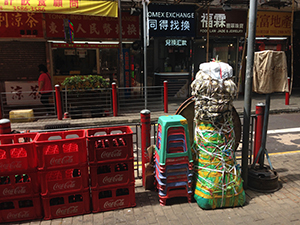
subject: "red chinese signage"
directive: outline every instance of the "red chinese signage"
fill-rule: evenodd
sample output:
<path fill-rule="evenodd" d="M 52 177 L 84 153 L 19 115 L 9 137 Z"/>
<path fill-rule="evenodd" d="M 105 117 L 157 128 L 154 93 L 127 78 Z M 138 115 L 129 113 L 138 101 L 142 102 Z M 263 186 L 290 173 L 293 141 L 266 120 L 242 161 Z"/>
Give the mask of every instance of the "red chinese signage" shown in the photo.
<path fill-rule="evenodd" d="M 6 12 L 0 12 L 0 37 L 22 37 L 35 38 L 37 37 L 42 38 L 44 37 L 43 33 L 42 22 L 42 14 L 40 13 L 30 13 L 32 12 L 27 13 L 13 12 L 14 13 Z"/>
<path fill-rule="evenodd" d="M 74 31 L 74 36 L 75 40 L 91 38 L 91 39 L 112 38 L 119 38 L 119 23 L 118 18 L 93 16 L 77 15 L 51 14 L 46 14 L 46 32 L 48 38 L 64 38 L 64 34 L 63 19 L 67 18 L 73 23 Z M 139 39 L 139 32 L 140 34 L 139 25 L 139 16 L 132 16 L 126 12 L 122 12 L 122 37 L 126 39 Z"/>

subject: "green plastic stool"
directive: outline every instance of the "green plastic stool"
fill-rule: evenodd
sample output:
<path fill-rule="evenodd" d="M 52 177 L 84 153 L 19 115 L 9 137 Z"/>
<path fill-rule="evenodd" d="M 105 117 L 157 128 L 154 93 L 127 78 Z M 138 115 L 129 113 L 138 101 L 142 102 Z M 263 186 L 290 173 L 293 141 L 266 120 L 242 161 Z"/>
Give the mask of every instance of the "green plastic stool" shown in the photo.
<path fill-rule="evenodd" d="M 193 162 L 192 155 L 190 147 L 190 139 L 185 137 L 189 137 L 189 134 L 187 121 L 183 116 L 179 115 L 172 115 L 170 116 L 163 116 L 159 117 L 158 122 L 157 143 L 158 143 L 155 148 L 156 152 L 159 157 L 158 161 L 160 165 L 166 165 L 166 162 L 167 158 L 171 158 L 186 157 L 188 158 L 188 162 Z M 186 151 L 184 152 L 172 153 L 167 153 L 168 145 L 167 141 L 168 139 L 168 133 L 169 129 L 171 131 L 169 135 L 174 135 L 183 134 L 185 138 L 185 146 Z"/>

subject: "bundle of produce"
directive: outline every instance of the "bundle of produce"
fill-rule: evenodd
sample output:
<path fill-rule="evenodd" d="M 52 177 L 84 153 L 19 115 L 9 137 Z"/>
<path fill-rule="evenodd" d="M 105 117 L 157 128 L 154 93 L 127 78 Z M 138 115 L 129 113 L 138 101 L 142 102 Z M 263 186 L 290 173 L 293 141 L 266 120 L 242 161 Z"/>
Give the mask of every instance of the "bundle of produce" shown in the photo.
<path fill-rule="evenodd" d="M 243 183 L 240 174 L 240 170 L 236 162 L 234 150 L 235 148 L 235 136 L 231 113 L 232 105 L 232 100 L 236 93 L 236 87 L 232 79 L 232 69 L 227 63 L 210 62 L 212 63 L 205 63 L 200 65 L 200 70 L 197 74 L 196 79 L 192 84 L 192 93 L 195 98 L 195 141 L 193 150 L 194 168 L 195 179 L 194 180 L 194 197 L 201 208 L 208 209 L 227 207 L 242 206 L 245 202 L 245 194 L 243 188 Z"/>

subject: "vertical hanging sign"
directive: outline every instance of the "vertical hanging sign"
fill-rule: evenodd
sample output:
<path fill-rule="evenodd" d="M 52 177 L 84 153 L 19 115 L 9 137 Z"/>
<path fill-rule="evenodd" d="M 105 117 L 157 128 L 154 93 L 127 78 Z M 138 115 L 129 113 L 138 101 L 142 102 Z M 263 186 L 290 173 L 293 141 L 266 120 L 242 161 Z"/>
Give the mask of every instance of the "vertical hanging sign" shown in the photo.
<path fill-rule="evenodd" d="M 131 86 L 130 69 L 130 54 L 129 49 L 123 49 L 124 66 L 124 87 L 129 88 Z M 126 89 L 125 92 L 126 95 L 129 95 L 130 94 L 130 90 L 128 89 Z"/>

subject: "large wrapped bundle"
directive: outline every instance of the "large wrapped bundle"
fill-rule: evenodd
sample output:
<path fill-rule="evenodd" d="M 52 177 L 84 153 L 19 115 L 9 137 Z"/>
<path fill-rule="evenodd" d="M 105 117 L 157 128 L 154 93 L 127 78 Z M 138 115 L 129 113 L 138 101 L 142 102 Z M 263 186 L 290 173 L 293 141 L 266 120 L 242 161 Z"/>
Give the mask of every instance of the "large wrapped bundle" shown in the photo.
<path fill-rule="evenodd" d="M 242 206 L 245 202 L 245 194 L 243 188 L 243 183 L 240 174 L 240 170 L 236 162 L 234 150 L 235 148 L 235 136 L 232 118 L 232 101 L 236 93 L 236 86 L 232 80 L 232 69 L 228 64 L 222 63 L 213 62 L 200 64 L 200 70 L 197 74 L 195 81 L 191 84 L 192 90 L 192 94 L 195 98 L 195 142 L 193 152 L 194 161 L 195 187 L 194 197 L 201 208 L 208 209 L 227 207 Z"/>
<path fill-rule="evenodd" d="M 242 206 L 245 202 L 245 194 L 243 188 L 243 183 L 240 174 L 239 168 L 235 160 L 235 154 L 233 150 L 235 146 L 235 137 L 232 120 L 229 118 L 228 120 L 213 124 L 207 121 L 197 121 L 195 131 L 196 148 L 194 153 L 195 183 L 195 188 L 194 197 L 201 208 L 208 209 L 227 207 Z"/>

